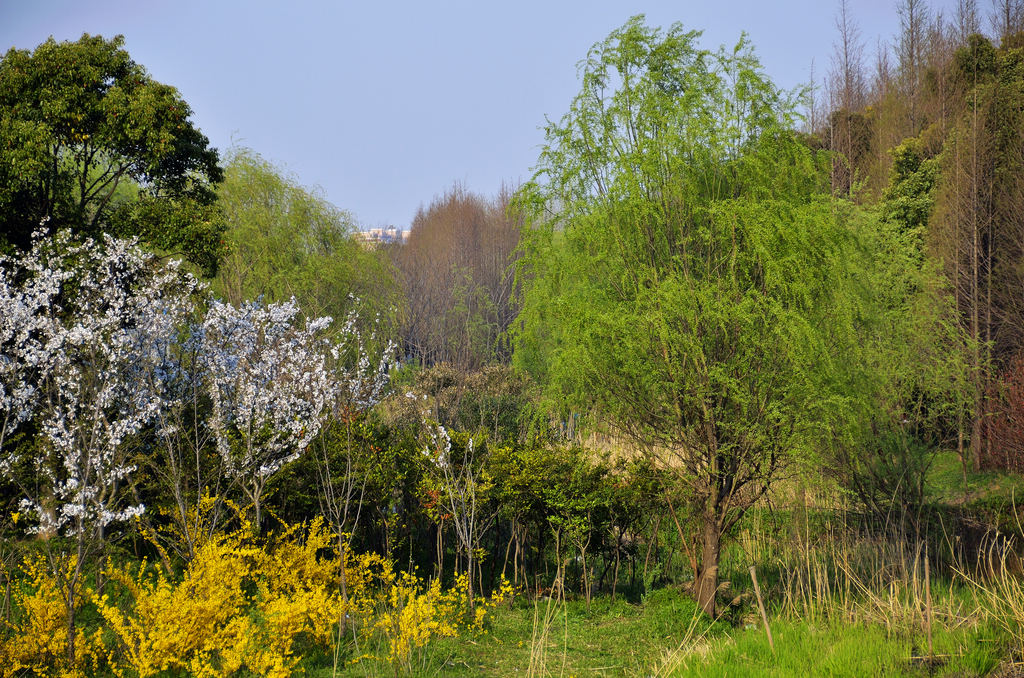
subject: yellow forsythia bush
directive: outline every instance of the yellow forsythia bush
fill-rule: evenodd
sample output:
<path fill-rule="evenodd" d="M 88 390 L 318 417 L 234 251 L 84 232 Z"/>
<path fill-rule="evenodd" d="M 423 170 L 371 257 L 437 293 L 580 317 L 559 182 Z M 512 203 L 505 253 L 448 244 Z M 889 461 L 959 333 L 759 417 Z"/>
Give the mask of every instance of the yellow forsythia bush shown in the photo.
<path fill-rule="evenodd" d="M 329 645 L 333 626 L 344 612 L 339 586 L 340 560 L 318 557 L 318 551 L 329 547 L 331 538 L 319 519 L 311 525 L 304 540 L 300 538 L 298 525 L 289 528 L 265 545 L 253 543 L 251 525 L 244 524 L 234 532 L 218 535 L 201 545 L 179 581 L 172 581 L 160 571 L 152 572 L 145 565 L 107 568 L 107 575 L 121 586 L 127 601 L 105 595 L 96 601 L 99 611 L 120 642 L 109 658 L 116 675 L 149 676 L 168 670 L 185 671 L 194 676 L 229 676 L 242 669 L 263 676 L 291 676 L 297 667 L 296 643 L 304 634 L 312 645 Z"/>
<path fill-rule="evenodd" d="M 67 627 L 67 610 L 63 596 L 53 575 L 42 557 L 28 559 L 24 564 L 22 584 L 11 597 L 14 612 L 9 622 L 0 618 L 0 676 L 7 677 L 30 675 L 43 675 L 70 678 L 85 675 L 88 670 L 95 671 L 103 655 L 99 632 L 88 635 L 81 629 L 76 630 L 76 664 L 68 667 L 66 657 Z M 79 606 L 92 592 L 80 589 L 77 597 Z M 67 562 L 69 571 L 75 563 Z"/>
<path fill-rule="evenodd" d="M 453 637 L 458 635 L 458 618 L 464 611 L 464 601 L 454 589 L 446 593 L 441 591 L 440 580 L 434 580 L 424 589 L 418 578 L 408 573 L 402 573 L 384 593 L 375 621 L 367 627 L 368 634 L 379 634 L 386 642 L 387 653 L 383 658 L 392 665 L 409 666 L 413 651 L 423 647 L 433 637 Z"/>
<path fill-rule="evenodd" d="M 0 621 L 0 676 L 44 675 L 72 678 L 98 673 L 126 678 L 172 674 L 211 678 L 245 674 L 281 678 L 300 672 L 300 656 L 314 650 L 327 650 L 349 643 L 365 652 L 350 661 L 374 660 L 391 666 L 394 671 L 411 669 L 412 656 L 433 638 L 480 631 L 487 612 L 512 592 L 506 581 L 495 596 L 480 603 L 470 615 L 465 608 L 467 580 L 458 576 L 455 586 L 445 592 L 437 580 L 427 584 L 412 574 L 395 572 L 392 562 L 373 554 L 347 554 L 343 572 L 334 537 L 319 519 L 308 525 L 285 526 L 275 538 L 254 539 L 252 526 L 243 520 L 237 530 L 205 539 L 180 575 L 172 575 L 146 562 L 118 565 L 109 562 L 102 573 L 108 578 L 102 595 L 85 588 L 77 608 L 94 604 L 97 614 L 89 613 L 90 631 L 78 630 L 76 667 L 65 666 L 67 615 L 59 588 L 42 558 L 24 565 L 10 623 Z M 341 576 L 345 577 L 346 600 L 342 595 Z"/>
<path fill-rule="evenodd" d="M 383 651 L 381 656 L 369 655 L 376 659 L 386 661 L 394 667 L 401 667 L 411 672 L 413 655 L 435 637 L 457 637 L 461 631 L 480 632 L 487 613 L 513 594 L 513 586 L 504 577 L 500 588 L 490 599 L 480 599 L 471 614 L 466 609 L 468 581 L 465 575 L 456 576 L 455 585 L 447 591 L 442 590 L 439 580 L 434 580 L 425 586 L 419 578 L 409 573 L 393 574 L 382 574 L 384 585 L 375 601 L 375 613 L 371 621 L 364 628 L 364 635 L 378 638 Z"/>

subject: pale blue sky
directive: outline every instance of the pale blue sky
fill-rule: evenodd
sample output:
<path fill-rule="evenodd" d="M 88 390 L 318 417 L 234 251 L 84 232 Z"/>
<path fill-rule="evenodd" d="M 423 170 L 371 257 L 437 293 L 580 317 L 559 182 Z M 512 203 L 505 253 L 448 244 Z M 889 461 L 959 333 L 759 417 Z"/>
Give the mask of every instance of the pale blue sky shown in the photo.
<path fill-rule="evenodd" d="M 401 1 L 397 2 L 227 0 L 0 0 L 0 48 L 33 48 L 48 37 L 76 39 L 84 32 L 106 36 L 124 34 L 129 53 L 158 80 L 177 87 L 194 110 L 193 120 L 221 151 L 234 142 L 251 148 L 293 174 L 303 185 L 320 187 L 329 201 L 352 212 L 363 227 L 409 224 L 417 209 L 457 181 L 484 195 L 495 194 L 503 181 L 513 183 L 527 179 L 539 153 L 545 116 L 558 119 L 577 92 L 576 65 L 590 47 L 634 14 L 645 13 L 649 24 L 666 26 L 678 20 L 687 28 L 704 30 L 703 46 L 733 45 L 745 29 L 769 74 L 779 86 L 790 88 L 808 82 L 812 58 L 818 80 L 827 70 L 835 36 L 834 17 L 838 2 L 729 0 L 715 2 L 640 0 Z M 899 27 L 894 0 L 851 0 L 850 6 L 871 58 L 878 38 L 891 41 Z M 951 12 L 957 0 L 933 0 L 930 5 Z"/>

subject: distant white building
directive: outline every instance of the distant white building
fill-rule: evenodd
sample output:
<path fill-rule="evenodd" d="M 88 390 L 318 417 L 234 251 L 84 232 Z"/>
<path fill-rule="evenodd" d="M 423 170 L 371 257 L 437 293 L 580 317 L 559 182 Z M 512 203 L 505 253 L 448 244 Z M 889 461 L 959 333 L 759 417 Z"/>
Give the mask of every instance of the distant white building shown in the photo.
<path fill-rule="evenodd" d="M 358 232 L 354 235 L 368 247 L 374 247 L 381 244 L 391 244 L 396 243 L 403 244 L 409 239 L 410 229 L 400 229 L 394 226 L 381 227 Z"/>

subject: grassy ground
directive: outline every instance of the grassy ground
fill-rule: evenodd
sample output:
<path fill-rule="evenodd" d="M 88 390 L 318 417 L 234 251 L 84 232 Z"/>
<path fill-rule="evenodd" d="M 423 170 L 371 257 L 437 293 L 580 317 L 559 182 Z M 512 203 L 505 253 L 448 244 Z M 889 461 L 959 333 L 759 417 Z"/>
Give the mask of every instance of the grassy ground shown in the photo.
<path fill-rule="evenodd" d="M 968 466 L 966 477 L 966 501 L 968 505 L 999 503 L 1013 504 L 1019 502 L 1024 504 L 1024 477 L 999 471 L 981 471 L 976 473 Z M 936 454 L 927 478 L 928 500 L 936 503 L 959 506 L 965 504 L 964 470 L 961 462 L 955 450 L 945 450 Z"/>
<path fill-rule="evenodd" d="M 589 613 L 583 600 L 574 600 L 561 604 L 556 601 L 543 599 L 534 604 L 521 599 L 508 608 L 495 610 L 484 632 L 475 636 L 436 640 L 413 660 L 412 675 L 467 676 L 495 676 L 528 675 L 532 653 L 547 669 L 543 675 L 570 676 L 627 676 L 650 675 L 650 668 L 658 663 L 666 653 L 676 648 L 689 627 L 692 635 L 721 636 L 728 630 L 725 625 L 712 623 L 699 614 L 692 599 L 675 591 L 665 589 L 654 592 L 645 603 L 635 604 L 605 596 L 594 598 Z M 387 675 L 390 669 L 372 661 L 364 661 L 348 667 L 339 676 Z M 311 669 L 306 675 L 331 676 L 332 669 Z M 533 639 L 545 632 L 547 641 Z"/>
<path fill-rule="evenodd" d="M 563 605 L 541 601 L 535 605 L 524 601 L 495 612 L 485 634 L 435 641 L 399 671 L 399 675 L 432 676 L 608 676 L 676 677 L 693 676 L 851 676 L 986 676 L 997 667 L 1006 649 L 1000 633 L 984 628 L 935 629 L 933 658 L 928 660 L 924 633 L 888 632 L 881 625 L 810 623 L 776 617 L 770 621 L 776 649 L 770 649 L 762 624 L 711 622 L 698 613 L 691 599 L 676 590 L 661 588 L 637 604 L 602 596 L 593 600 L 589 614 L 583 601 L 573 600 Z M 368 659 L 342 668 L 336 673 L 320 659 L 311 659 L 307 666 L 307 676 L 387 676 L 394 672 L 388 665 Z M 550 618 L 545 642 L 536 638 L 543 633 L 545 611 Z"/>
<path fill-rule="evenodd" d="M 775 651 L 771 650 L 762 629 L 745 629 L 732 634 L 699 653 L 683 658 L 676 670 L 667 675 L 712 677 L 773 676 L 955 676 L 959 677 L 988 675 L 1000 662 L 1001 644 L 973 631 L 950 632 L 936 631 L 934 639 L 934 655 L 929 659 L 921 638 L 887 634 L 886 630 L 880 626 L 848 625 L 831 626 L 777 619 L 773 625 Z"/>

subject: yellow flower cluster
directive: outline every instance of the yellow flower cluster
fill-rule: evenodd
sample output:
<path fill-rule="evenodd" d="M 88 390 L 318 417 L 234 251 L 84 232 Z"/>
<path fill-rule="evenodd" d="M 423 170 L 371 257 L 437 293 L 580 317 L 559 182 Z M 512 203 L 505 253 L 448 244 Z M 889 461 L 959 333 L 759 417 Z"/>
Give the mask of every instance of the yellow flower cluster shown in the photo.
<path fill-rule="evenodd" d="M 424 590 L 418 577 L 404 572 L 391 584 L 382 600 L 377 616 L 369 631 L 378 634 L 386 640 L 387 652 L 384 658 L 392 665 L 409 667 L 413 651 L 423 647 L 433 637 L 452 637 L 458 634 L 458 618 L 462 600 L 455 589 L 442 593 L 439 580 L 434 580 Z"/>
<path fill-rule="evenodd" d="M 106 595 L 96 601 L 99 611 L 120 642 L 108 658 L 116 676 L 135 675 L 144 678 L 167 670 L 184 671 L 198 677 L 229 676 L 240 670 L 271 677 L 292 675 L 298 662 L 294 647 L 305 635 L 311 645 L 326 645 L 330 642 L 332 626 L 344 609 L 338 587 L 340 560 L 318 557 L 318 551 L 329 547 L 332 539 L 319 519 L 310 526 L 304 540 L 295 525 L 266 544 L 256 544 L 251 537 L 251 527 L 245 524 L 235 532 L 215 536 L 202 545 L 178 582 L 172 581 L 159 571 L 151 574 L 145 563 L 137 567 L 108 567 L 107 576 L 120 584 L 129 601 L 115 600 Z"/>
<path fill-rule="evenodd" d="M 414 653 L 426 646 L 433 637 L 458 637 L 460 630 L 477 633 L 483 631 L 483 625 L 488 612 L 510 598 L 515 593 L 512 586 L 503 576 L 500 589 L 490 599 L 481 599 L 471 611 L 467 611 L 468 580 L 464 574 L 457 575 L 453 587 L 446 591 L 442 590 L 440 581 L 435 579 L 426 585 L 412 573 L 386 576 L 372 622 L 365 627 L 365 634 L 378 637 L 386 648 L 384 656 L 374 658 L 385 660 L 394 667 L 411 671 Z"/>
<path fill-rule="evenodd" d="M 89 635 L 80 629 L 76 631 L 76 664 L 70 667 L 66 661 L 67 609 L 56 580 L 42 557 L 28 560 L 22 567 L 26 583 L 13 596 L 13 607 L 19 612 L 9 621 L 0 620 L 0 676 L 6 677 L 21 676 L 45 666 L 46 672 L 37 674 L 73 678 L 84 675 L 88 668 L 95 670 L 103 655 L 99 631 Z M 80 590 L 78 604 L 82 603 L 92 592 Z M 69 562 L 64 573 L 66 576 L 74 563 Z"/>
<path fill-rule="evenodd" d="M 497 593 L 467 612 L 467 580 L 460 576 L 450 590 L 443 590 L 438 580 L 427 584 L 412 573 L 396 573 L 392 562 L 373 554 L 346 554 L 343 572 L 334 536 L 319 519 L 308 525 L 285 526 L 275 537 L 256 539 L 251 526 L 243 520 L 237 530 L 204 540 L 179 576 L 145 562 L 123 565 L 108 563 L 103 572 L 108 581 L 102 596 L 85 587 L 77 608 L 94 605 L 99 615 L 90 614 L 90 634 L 79 629 L 76 642 L 76 667 L 65 666 L 67 611 L 58 585 L 42 559 L 26 563 L 12 623 L 0 622 L 0 676 L 39 675 L 82 676 L 102 670 L 104 675 L 142 678 L 168 673 L 210 678 L 242 674 L 282 678 L 300 672 L 300 656 L 316 650 L 336 648 L 351 641 L 357 652 L 371 650 L 350 662 L 372 659 L 409 672 L 414 654 L 434 638 L 481 631 L 487 612 L 513 593 L 507 581 Z"/>

